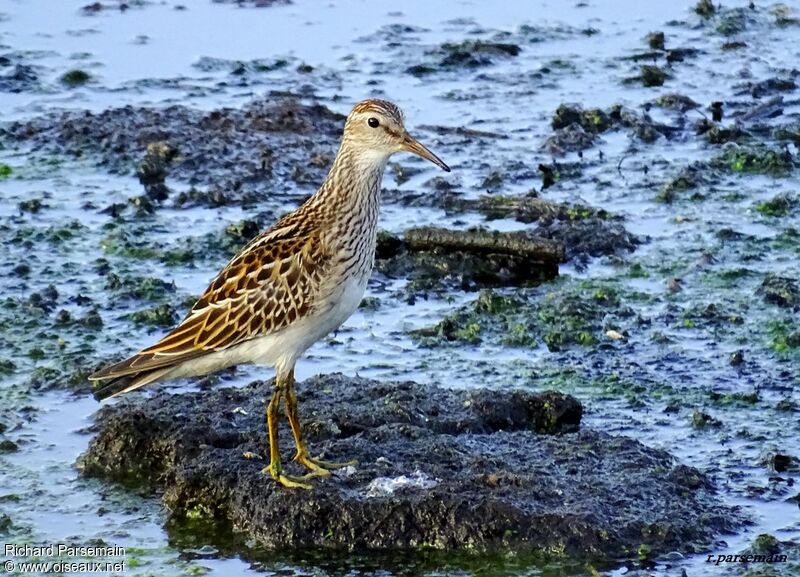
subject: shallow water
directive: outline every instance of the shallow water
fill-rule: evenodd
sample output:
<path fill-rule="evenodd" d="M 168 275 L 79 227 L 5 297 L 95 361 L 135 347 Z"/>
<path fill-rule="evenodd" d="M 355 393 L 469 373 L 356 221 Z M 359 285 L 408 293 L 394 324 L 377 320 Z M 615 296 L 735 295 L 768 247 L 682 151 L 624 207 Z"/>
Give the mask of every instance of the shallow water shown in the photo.
<path fill-rule="evenodd" d="M 500 11 L 488 3 L 411 1 L 394 8 L 378 2 L 309 2 L 259 9 L 209 3 L 157 3 L 85 16 L 73 3 L 18 0 L 0 5 L 0 53 L 14 53 L 37 70 L 39 85 L 19 93 L 0 92 L 2 121 L 33 117 L 58 107 L 99 111 L 111 106 L 180 103 L 202 109 L 238 106 L 267 91 L 290 91 L 346 114 L 353 102 L 369 95 L 390 97 L 405 110 L 409 127 L 455 169 L 448 177 L 468 199 L 484 194 L 483 180 L 494 170 L 508 171 L 515 160 L 533 168 L 552 159 L 542 148 L 554 110 L 564 101 L 605 108 L 618 102 L 637 110 L 667 92 L 681 92 L 704 106 L 686 116 L 700 119 L 710 101 L 751 102 L 749 94 L 735 95 L 742 83 L 788 74 L 800 55 L 800 27 L 770 25 L 769 5 L 759 3 L 754 22 L 734 37 L 748 44 L 743 50 L 721 51 L 724 38 L 702 23 L 688 3 L 594 2 L 507 2 Z M 776 474 L 762 462 L 773 451 L 797 455 L 800 433 L 796 411 L 777 411 L 779 400 L 798 402 L 798 351 L 775 352 L 764 329 L 772 321 L 795 322 L 791 313 L 764 303 L 754 292 L 766 271 L 799 278 L 798 247 L 770 243 L 788 229 L 800 227 L 797 210 L 782 218 L 766 218 L 754 210 L 757 203 L 798 188 L 797 171 L 785 179 L 738 174 L 703 188 L 704 198 L 691 201 L 689 191 L 671 205 L 654 201 L 659 188 L 688 164 L 715 156 L 720 150 L 688 136 L 646 145 L 622 132 L 608 133 L 580 159 L 574 153 L 558 161 L 583 162 L 583 174 L 540 192 L 548 200 L 579 202 L 625 216 L 626 229 L 650 240 L 631 255 L 563 266 L 560 281 L 542 292 L 565 290 L 584 282 L 648 296 L 629 303 L 653 328 L 628 325 L 629 339 L 611 348 L 605 366 L 592 368 L 581 350 L 555 354 L 542 345 L 521 350 L 492 344 L 439 348 L 422 348 L 408 333 L 433 324 L 476 296 L 465 292 L 418 300 L 412 305 L 394 297 L 404 282 L 375 276 L 369 290 L 382 304 L 376 311 L 359 310 L 336 335 L 314 346 L 298 367 L 298 378 L 333 371 L 385 379 L 398 378 L 460 386 L 560 388 L 579 397 L 586 407 L 585 425 L 635 437 L 713 475 L 721 489 L 720 500 L 743 507 L 754 525 L 714 546 L 713 553 L 739 552 L 761 532 L 796 540 L 800 535 L 795 472 Z M 348 559 L 327 563 L 269 556 L 245 560 L 225 552 L 204 554 L 163 529 L 164 517 L 157 500 L 78 476 L 73 462 L 86 446 L 95 402 L 79 394 L 31 390 L 26 374 L 49 361 L 28 357 L 40 333 L 26 341 L 20 328 L 20 349 L 0 355 L 14 360 L 17 371 L 2 378 L 0 420 L 20 451 L 0 456 L 0 513 L 11 517 L 13 542 L 84 541 L 97 538 L 130 548 L 137 563 L 125 574 L 274 574 L 403 572 L 387 561 Z M 59 293 L 59 308 L 82 310 L 69 299 L 89 295 L 104 318 L 102 333 L 89 340 L 44 346 L 100 359 L 147 345 L 164 330 L 134 324 L 123 315 L 150 305 L 133 300 L 117 307 L 94 268 L 96 259 L 105 257 L 120 272 L 174 281 L 177 289 L 165 299 L 175 305 L 200 292 L 225 258 L 201 255 L 192 265 L 167 265 L 152 259 L 129 259 L 103 249 L 109 216 L 82 208 L 86 200 L 104 206 L 142 193 L 134 174 L 112 175 L 87 160 L 34 161 L 27 150 L 0 150 L 0 163 L 13 167 L 13 177 L 0 180 L 2 294 L 21 299 L 54 283 Z M 522 46 L 520 55 L 477 69 L 438 72 L 420 79 L 404 72 L 411 65 L 432 62 L 428 53 L 443 42 L 496 38 Z M 178 244 L 219 230 L 248 216 L 240 207 L 160 209 L 144 221 L 155 240 Z M 623 58 L 646 50 L 646 34 L 664 29 L 669 47 L 696 47 L 702 53 L 673 66 L 671 79 L 659 89 L 621 83 L 639 67 Z M 396 232 L 420 223 L 464 227 L 478 223 L 509 231 L 527 226 L 511 220 L 485 222 L 483 216 L 388 204 L 382 211 L 381 227 Z M 713 301 L 745 319 L 734 327 L 689 326 L 680 314 Z M 483 142 L 453 143 L 423 125 L 466 127 L 508 136 Z M 679 562 L 660 560 L 654 573 L 720 574 L 699 555 Z M 228 61 L 287 60 L 288 66 L 242 78 L 231 75 Z M 424 170 L 397 187 L 388 175 L 384 184 L 402 191 L 430 190 L 426 181 L 440 174 L 409 157 L 397 161 Z M 539 177 L 506 178 L 497 192 L 514 196 L 542 186 Z M 286 195 L 312 193 L 311 187 L 287 182 L 287 189 L 258 209 L 279 213 L 287 209 Z M 461 569 L 465 573 L 558 574 L 563 569 L 522 567 L 507 559 L 508 569 Z M 88 70 L 95 80 L 82 88 L 67 89 L 57 79 L 71 67 Z M 722 405 L 710 396 L 756 391 L 758 402 Z M 713 414 L 723 425 L 707 430 L 691 426 L 694 408 Z M 47 233 L 73 220 L 83 225 L 73 236 L 54 244 Z M 789 91 L 780 122 L 798 120 L 797 94 Z M 231 385 L 269 376 L 245 367 L 226 380 Z M 726 227 L 754 238 L 725 244 L 717 234 Z M 746 349 L 747 366 L 737 371 L 727 362 L 731 352 Z M 46 207 L 34 214 L 20 212 L 19 202 L 41 198 Z M 670 125 L 681 120 L 676 114 L 653 107 L 652 118 Z M 33 231 L 32 245 L 10 242 L 22 228 Z M 30 262 L 32 274 L 21 279 L 11 271 L 20 262 Z M 671 295 L 665 286 L 672 277 L 682 277 L 682 291 Z M 654 344 L 651 333 L 656 330 L 670 338 L 669 344 Z M 749 273 L 730 282 L 723 273 L 741 268 Z M 294 71 L 301 62 L 314 66 L 309 74 Z M 168 181 L 173 190 L 188 190 L 188 183 Z M 629 274 L 636 264 L 647 276 Z"/>

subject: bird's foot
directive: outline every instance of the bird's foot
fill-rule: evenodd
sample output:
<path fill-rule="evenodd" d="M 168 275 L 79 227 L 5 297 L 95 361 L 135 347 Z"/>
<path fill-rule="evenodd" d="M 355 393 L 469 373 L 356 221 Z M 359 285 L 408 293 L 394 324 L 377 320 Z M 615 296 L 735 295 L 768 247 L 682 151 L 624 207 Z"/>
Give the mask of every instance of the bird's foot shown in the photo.
<path fill-rule="evenodd" d="M 262 470 L 262 474 L 268 474 L 276 481 L 283 486 L 289 488 L 296 488 L 310 490 L 313 486 L 304 481 L 319 475 L 311 474 L 299 477 L 286 475 L 283 472 L 280 462 L 273 462 Z"/>
<path fill-rule="evenodd" d="M 353 460 L 345 462 L 332 462 L 316 459 L 309 456 L 307 452 L 298 452 L 294 460 L 307 468 L 311 471 L 310 476 L 327 477 L 331 475 L 331 470 L 339 469 L 351 466 L 356 465 L 357 461 Z"/>

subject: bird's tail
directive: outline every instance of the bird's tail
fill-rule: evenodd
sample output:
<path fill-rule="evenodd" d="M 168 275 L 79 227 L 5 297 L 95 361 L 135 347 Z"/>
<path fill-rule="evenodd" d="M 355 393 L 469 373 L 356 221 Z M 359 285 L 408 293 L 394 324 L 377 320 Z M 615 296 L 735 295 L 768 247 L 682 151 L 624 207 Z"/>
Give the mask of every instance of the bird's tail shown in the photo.
<path fill-rule="evenodd" d="M 117 377 L 112 377 L 104 382 L 100 379 L 95 379 L 100 381 L 100 385 L 93 391 L 93 395 L 96 400 L 101 401 L 136 389 L 158 380 L 175 367 L 170 366 L 149 370 Z"/>

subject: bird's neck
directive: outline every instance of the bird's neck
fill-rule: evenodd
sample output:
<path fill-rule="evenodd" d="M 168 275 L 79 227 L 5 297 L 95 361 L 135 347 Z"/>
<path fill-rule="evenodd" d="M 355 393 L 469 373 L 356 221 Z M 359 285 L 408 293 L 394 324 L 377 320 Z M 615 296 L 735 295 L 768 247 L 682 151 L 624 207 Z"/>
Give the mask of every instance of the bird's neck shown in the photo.
<path fill-rule="evenodd" d="M 377 217 L 379 208 L 381 183 L 388 156 L 352 147 L 345 141 L 341 146 L 328 176 L 313 200 L 319 207 L 324 207 L 324 217 L 335 223 L 341 223 L 347 226 L 357 226 L 363 229 L 361 233 L 374 232 L 377 225 Z"/>

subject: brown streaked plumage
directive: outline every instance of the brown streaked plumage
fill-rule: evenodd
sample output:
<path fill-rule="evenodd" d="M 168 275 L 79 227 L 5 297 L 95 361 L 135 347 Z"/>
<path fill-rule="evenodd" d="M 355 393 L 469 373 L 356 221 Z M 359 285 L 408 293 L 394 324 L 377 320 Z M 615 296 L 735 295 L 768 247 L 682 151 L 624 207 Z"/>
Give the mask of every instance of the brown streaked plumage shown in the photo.
<path fill-rule="evenodd" d="M 311 459 L 303 441 L 293 387 L 295 361 L 308 347 L 343 323 L 357 307 L 363 295 L 371 271 L 376 239 L 380 184 L 388 157 L 399 151 L 413 152 L 447 170 L 451 170 L 437 157 L 407 133 L 401 112 L 392 102 L 370 98 L 356 105 L 347 119 L 337 157 L 322 187 L 302 206 L 280 219 L 275 225 L 249 242 L 218 274 L 181 323 L 158 342 L 123 361 L 93 374 L 90 379 L 103 383 L 94 393 L 98 400 L 122 394 L 155 381 L 205 374 L 236 364 L 251 363 L 276 367 L 276 386 L 267 410 L 271 464 L 263 470 L 286 487 L 308 487 L 302 480 L 284 475 L 277 444 L 277 420 L 281 398 L 284 402 L 297 447 L 296 461 L 311 470 L 310 476 L 329 476 L 328 469 L 343 465 Z"/>

